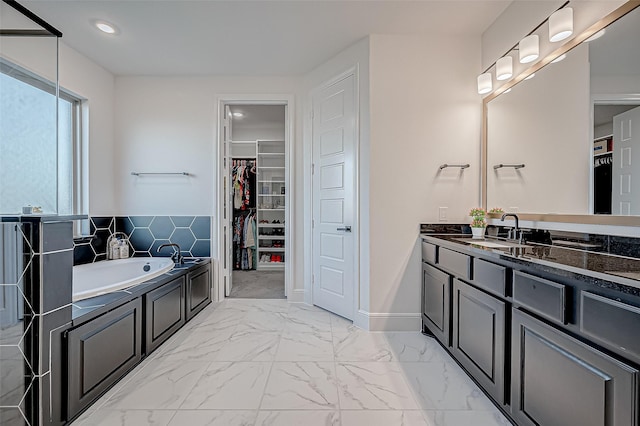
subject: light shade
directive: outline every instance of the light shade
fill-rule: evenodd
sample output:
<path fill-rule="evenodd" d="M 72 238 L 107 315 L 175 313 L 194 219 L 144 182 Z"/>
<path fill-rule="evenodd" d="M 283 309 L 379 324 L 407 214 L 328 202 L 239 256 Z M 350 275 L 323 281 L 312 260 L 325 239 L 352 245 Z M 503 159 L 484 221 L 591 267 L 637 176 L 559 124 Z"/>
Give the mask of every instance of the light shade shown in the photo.
<path fill-rule="evenodd" d="M 513 73 L 513 61 L 511 56 L 505 56 L 505 57 L 498 59 L 496 63 L 496 79 L 500 81 L 507 80 L 512 77 Z"/>
<path fill-rule="evenodd" d="M 552 42 L 557 42 L 565 39 L 573 34 L 573 8 L 567 7 L 554 12 L 549 18 L 549 40 Z"/>
<path fill-rule="evenodd" d="M 486 73 L 479 75 L 477 79 L 478 89 L 478 94 L 485 94 L 491 92 L 492 88 L 492 77 L 491 73 Z"/>
<path fill-rule="evenodd" d="M 519 44 L 519 59 L 520 63 L 529 63 L 535 61 L 539 56 L 539 37 L 536 35 L 529 35 L 521 40 Z"/>

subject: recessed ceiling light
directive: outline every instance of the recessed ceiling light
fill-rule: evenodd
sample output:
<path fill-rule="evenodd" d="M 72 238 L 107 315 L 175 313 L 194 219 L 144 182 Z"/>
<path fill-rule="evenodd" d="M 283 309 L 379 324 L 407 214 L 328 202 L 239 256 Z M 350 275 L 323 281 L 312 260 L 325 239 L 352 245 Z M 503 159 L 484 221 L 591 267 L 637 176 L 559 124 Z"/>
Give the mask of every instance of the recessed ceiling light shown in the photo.
<path fill-rule="evenodd" d="M 108 34 L 115 34 L 119 33 L 119 32 L 116 26 L 110 23 L 103 21 L 94 21 L 94 25 L 101 31 Z"/>
<path fill-rule="evenodd" d="M 602 29 L 594 34 L 586 40 L 586 42 L 590 42 L 595 40 L 601 37 L 606 33 L 606 29 Z"/>
<path fill-rule="evenodd" d="M 565 54 L 563 54 L 561 55 L 552 61 L 550 62 L 553 63 L 557 63 L 565 59 L 567 55 Z"/>
<path fill-rule="evenodd" d="M 244 116 L 245 115 L 241 112 L 234 112 L 233 115 L 234 117 L 239 118 Z"/>
<path fill-rule="evenodd" d="M 531 74 L 524 79 L 525 80 L 529 80 L 535 77 L 535 73 L 533 73 Z"/>

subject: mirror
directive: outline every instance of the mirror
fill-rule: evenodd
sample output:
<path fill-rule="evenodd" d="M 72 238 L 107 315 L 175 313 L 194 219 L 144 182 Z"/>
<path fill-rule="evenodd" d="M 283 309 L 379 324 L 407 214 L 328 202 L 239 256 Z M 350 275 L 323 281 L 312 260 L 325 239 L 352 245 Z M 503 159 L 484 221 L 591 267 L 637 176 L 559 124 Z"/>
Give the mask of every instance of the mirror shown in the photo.
<path fill-rule="evenodd" d="M 485 105 L 486 145 L 486 208 L 501 207 L 505 210 L 538 214 L 577 215 L 640 215 L 640 89 L 640 8 L 636 8 L 606 28 L 604 35 L 577 44 L 561 61 L 548 64 L 536 72 L 534 78 L 518 82 L 509 91 L 488 99 Z"/>

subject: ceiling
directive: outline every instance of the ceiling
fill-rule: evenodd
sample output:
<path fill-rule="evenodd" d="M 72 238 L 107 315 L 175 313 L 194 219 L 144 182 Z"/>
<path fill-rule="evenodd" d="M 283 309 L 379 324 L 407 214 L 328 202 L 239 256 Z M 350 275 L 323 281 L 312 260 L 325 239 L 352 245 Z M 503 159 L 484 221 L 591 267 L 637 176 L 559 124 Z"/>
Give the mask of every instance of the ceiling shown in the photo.
<path fill-rule="evenodd" d="M 243 113 L 242 117 L 233 117 L 233 130 L 244 129 L 262 129 L 266 128 L 273 129 L 284 128 L 285 122 L 285 105 L 231 105 L 229 110 L 233 113 Z"/>
<path fill-rule="evenodd" d="M 109 0 L 18 0 L 26 7 L 64 33 L 62 41 L 117 75 L 301 75 L 311 70 L 356 41 L 370 34 L 412 34 L 433 35 L 434 41 L 454 35 L 481 35 L 506 8 L 512 0 L 411 0 L 346 1 L 330 0 L 249 1 L 245 0 L 222 1 L 210 0 Z M 91 22 L 101 19 L 111 22 L 119 28 L 119 34 L 111 37 L 96 30 Z"/>

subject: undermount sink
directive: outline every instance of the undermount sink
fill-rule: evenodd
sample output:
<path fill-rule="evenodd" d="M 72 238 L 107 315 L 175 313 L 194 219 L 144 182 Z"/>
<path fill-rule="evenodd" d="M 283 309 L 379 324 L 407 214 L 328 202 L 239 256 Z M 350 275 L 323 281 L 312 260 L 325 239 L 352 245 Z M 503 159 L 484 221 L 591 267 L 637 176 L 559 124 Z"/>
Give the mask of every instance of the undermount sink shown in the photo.
<path fill-rule="evenodd" d="M 507 241 L 501 240 L 481 239 L 465 238 L 455 238 L 454 240 L 468 244 L 482 246 L 482 247 L 493 248 L 507 249 L 514 248 L 525 248 L 530 246 L 525 244 L 521 244 L 514 242 Z"/>

